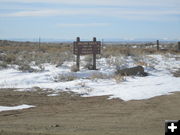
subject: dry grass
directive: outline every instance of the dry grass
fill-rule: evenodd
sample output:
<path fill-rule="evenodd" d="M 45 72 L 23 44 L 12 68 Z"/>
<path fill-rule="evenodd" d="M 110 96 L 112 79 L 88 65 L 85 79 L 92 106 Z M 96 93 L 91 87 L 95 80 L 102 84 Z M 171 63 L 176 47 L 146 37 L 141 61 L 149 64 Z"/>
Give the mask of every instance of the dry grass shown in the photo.
<path fill-rule="evenodd" d="M 67 44 L 59 44 L 53 43 L 55 44 L 49 43 L 42 43 L 41 47 L 36 46 L 37 44 L 38 43 L 34 43 L 34 45 L 30 42 L 9 42 L 10 45 L 4 46 L 5 45 L 0 46 L 0 51 L 1 49 L 0 55 L 1 67 L 5 67 L 5 63 L 12 65 L 14 64 L 20 66 L 20 69 L 23 69 L 24 65 L 28 65 L 32 62 L 35 62 L 36 66 L 38 66 L 44 63 L 49 63 L 54 64 L 58 66 L 62 65 L 65 60 L 71 60 L 73 59 L 73 55 L 71 51 L 72 49 L 71 45 Z"/>
<path fill-rule="evenodd" d="M 120 67 L 121 66 L 126 64 L 125 58 L 126 59 L 124 56 L 114 56 L 116 57 L 111 57 L 106 59 L 107 64 L 110 66 Z"/>
<path fill-rule="evenodd" d="M 119 46 L 115 46 L 111 45 L 113 46 L 108 46 L 104 49 L 103 50 L 103 57 L 107 57 L 105 58 L 112 56 L 122 56 L 120 55 L 130 56 L 143 55 L 145 53 L 153 53 L 156 51 L 152 49 L 149 49 L 147 52 L 145 49 L 137 48 L 131 48 Z"/>
<path fill-rule="evenodd" d="M 57 82 L 61 82 L 72 81 L 78 78 L 74 75 L 72 74 L 61 74 L 59 75 L 54 77 L 54 81 Z"/>
<path fill-rule="evenodd" d="M 101 73 L 97 72 L 99 73 L 95 73 L 91 75 L 93 76 L 90 76 L 90 79 L 94 80 L 95 79 L 115 79 L 116 82 L 119 83 L 126 81 L 126 76 L 124 75 L 117 74 L 109 75 Z"/>
<path fill-rule="evenodd" d="M 93 56 L 91 55 L 86 55 L 84 59 L 84 61 L 86 61 L 88 63 L 92 63 L 93 59 Z"/>
<path fill-rule="evenodd" d="M 180 67 L 179 69 L 173 72 L 172 71 L 173 76 L 178 77 L 180 77 Z"/>
<path fill-rule="evenodd" d="M 95 79 L 109 79 L 113 77 L 110 75 L 105 74 L 98 72 L 97 73 L 93 73 L 90 77 L 90 79 L 94 80 Z"/>
<path fill-rule="evenodd" d="M 140 66 L 144 66 L 147 67 L 148 65 L 149 64 L 143 61 L 138 61 L 140 62 L 136 62 L 135 64 Z"/>
<path fill-rule="evenodd" d="M 79 70 L 76 65 L 72 65 L 71 68 L 71 72 L 75 72 L 79 71 Z"/>
<path fill-rule="evenodd" d="M 4 69 L 8 67 L 8 64 L 7 63 L 3 61 L 4 62 L 0 62 L 0 69 Z"/>
<path fill-rule="evenodd" d="M 115 76 L 114 74 L 114 78 L 118 84 L 119 83 L 126 81 L 126 76 L 120 75 L 121 74 L 116 74 Z"/>
<path fill-rule="evenodd" d="M 126 46 L 122 45 L 107 45 L 104 49 L 103 47 L 102 53 L 102 57 L 106 57 L 105 58 L 112 56 L 119 56 L 123 55 L 128 56 L 142 56 L 146 54 L 164 54 L 168 53 L 179 54 L 180 52 L 180 51 L 169 49 L 162 49 L 157 51 L 157 49 L 153 48 L 143 48 L 145 47 L 134 48 L 130 45 L 128 46 L 127 44 Z"/>
<path fill-rule="evenodd" d="M 32 68 L 30 68 L 32 67 L 27 64 L 23 64 L 21 65 L 20 65 L 18 69 L 24 72 L 33 72 L 36 71 Z"/>

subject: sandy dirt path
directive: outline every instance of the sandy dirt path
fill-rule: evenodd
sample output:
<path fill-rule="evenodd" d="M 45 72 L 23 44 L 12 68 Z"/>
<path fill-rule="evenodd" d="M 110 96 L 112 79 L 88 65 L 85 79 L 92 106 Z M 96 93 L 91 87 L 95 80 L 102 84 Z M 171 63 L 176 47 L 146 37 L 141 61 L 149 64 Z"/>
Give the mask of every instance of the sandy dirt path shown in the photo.
<path fill-rule="evenodd" d="M 153 98 L 147 100 L 131 101 L 125 102 L 119 99 L 108 100 L 106 96 L 96 97 L 83 98 L 73 93 L 62 93 L 58 96 L 51 97 L 44 91 L 39 90 L 35 92 L 19 92 L 7 89 L 0 89 L 0 106 L 11 106 L 25 104 L 34 105 L 37 107 L 28 109 L 21 110 L 0 112 L 0 135 L 93 135 L 139 135 L 160 135 L 164 134 L 164 121 L 169 120 L 180 119 L 180 92 L 169 95 L 162 96 Z"/>

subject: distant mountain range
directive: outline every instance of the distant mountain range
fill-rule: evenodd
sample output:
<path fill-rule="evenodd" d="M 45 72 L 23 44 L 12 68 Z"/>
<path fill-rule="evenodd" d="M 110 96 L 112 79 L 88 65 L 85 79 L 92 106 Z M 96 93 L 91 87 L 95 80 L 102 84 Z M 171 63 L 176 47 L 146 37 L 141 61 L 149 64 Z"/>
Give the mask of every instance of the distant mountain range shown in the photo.
<path fill-rule="evenodd" d="M 116 38 L 108 38 L 98 39 L 97 37 L 97 40 L 99 40 L 103 42 L 110 43 L 136 43 L 151 42 L 156 42 L 158 40 L 161 42 L 179 42 L 180 40 L 180 39 L 174 39 L 170 40 L 166 39 L 160 39 L 148 38 L 150 39 L 146 38 L 140 39 L 141 38 L 137 39 L 124 39 L 118 38 L 120 39 Z M 43 42 L 55 42 L 57 43 L 62 42 L 72 42 L 76 40 L 77 39 L 60 39 L 44 38 L 40 38 L 40 41 Z M 13 38 L 1 39 L 0 37 L 0 40 L 7 40 L 16 41 L 20 41 L 24 42 L 25 41 L 35 42 L 39 42 L 39 38 L 35 39 L 36 38 L 32 39 L 34 38 L 30 39 L 32 38 Z M 90 39 L 81 39 L 84 40 L 92 40 Z"/>

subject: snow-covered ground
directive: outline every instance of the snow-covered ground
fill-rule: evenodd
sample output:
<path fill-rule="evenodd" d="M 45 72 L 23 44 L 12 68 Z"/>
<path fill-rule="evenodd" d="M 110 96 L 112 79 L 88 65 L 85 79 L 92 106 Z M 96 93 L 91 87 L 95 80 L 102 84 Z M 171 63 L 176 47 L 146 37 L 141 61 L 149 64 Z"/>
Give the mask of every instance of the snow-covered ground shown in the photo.
<path fill-rule="evenodd" d="M 90 96 L 97 96 L 108 95 L 112 98 L 118 98 L 122 99 L 126 101 L 131 100 L 138 100 L 151 98 L 151 97 L 169 94 L 176 91 L 180 91 L 180 77 L 174 77 L 170 72 L 177 70 L 180 66 L 180 55 L 166 54 L 168 55 L 150 55 L 138 58 L 138 60 L 132 57 L 126 57 L 124 56 L 116 58 L 115 57 L 107 58 L 102 58 L 97 60 L 97 68 L 100 69 L 95 71 L 84 69 L 83 70 L 84 62 L 82 57 L 81 62 L 81 70 L 77 72 L 71 72 L 70 68 L 76 62 L 64 62 L 62 66 L 58 67 L 48 64 L 44 64 L 45 71 L 37 73 L 28 73 L 22 72 L 12 68 L 3 70 L 0 70 L 0 88 L 18 88 L 21 90 L 26 90 L 33 87 L 48 88 L 53 89 L 54 93 L 58 93 L 60 91 L 72 91 L 80 94 L 85 97 Z M 107 75 L 113 75 L 115 71 L 116 67 L 114 63 L 116 63 L 119 62 L 121 67 L 131 67 L 135 66 L 140 62 L 144 62 L 145 71 L 149 73 L 149 76 L 143 77 L 126 77 L 125 81 L 118 83 L 114 78 L 100 79 L 96 78 L 92 79 L 91 77 L 95 74 L 99 73 Z M 55 81 L 60 75 L 67 76 L 73 76 L 77 79 L 70 81 Z"/>
<path fill-rule="evenodd" d="M 17 110 L 30 108 L 35 107 L 35 106 L 23 104 L 24 105 L 14 106 L 10 107 L 6 106 L 0 106 L 0 112 L 4 111 Z"/>

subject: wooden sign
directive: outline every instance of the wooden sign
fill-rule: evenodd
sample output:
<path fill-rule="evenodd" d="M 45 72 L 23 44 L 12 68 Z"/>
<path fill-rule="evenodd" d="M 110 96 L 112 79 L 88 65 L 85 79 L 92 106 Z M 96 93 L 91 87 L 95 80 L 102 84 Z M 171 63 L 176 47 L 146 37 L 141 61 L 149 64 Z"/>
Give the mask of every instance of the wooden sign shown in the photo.
<path fill-rule="evenodd" d="M 80 63 L 80 55 L 86 55 L 93 54 L 93 70 L 96 70 L 96 54 L 100 54 L 101 52 L 101 43 L 100 41 L 96 41 L 96 39 L 94 36 L 93 41 L 80 41 L 80 39 L 78 36 L 76 42 L 73 42 L 73 52 L 76 56 L 77 54 L 77 59 L 76 64 L 79 71 Z"/>
<path fill-rule="evenodd" d="M 76 56 L 78 53 L 81 55 L 95 54 L 93 53 L 98 54 L 102 53 L 101 52 L 100 49 L 101 51 L 101 42 L 99 41 L 82 41 L 80 42 L 74 42 L 73 45 L 73 52 Z"/>

